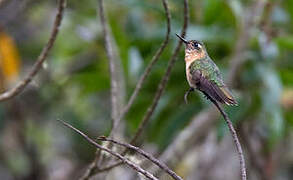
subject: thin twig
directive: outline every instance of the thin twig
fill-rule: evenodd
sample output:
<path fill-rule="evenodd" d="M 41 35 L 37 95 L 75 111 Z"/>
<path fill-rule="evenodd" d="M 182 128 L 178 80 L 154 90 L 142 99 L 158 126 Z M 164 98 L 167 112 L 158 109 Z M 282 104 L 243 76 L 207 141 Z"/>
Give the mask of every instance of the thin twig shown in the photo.
<path fill-rule="evenodd" d="M 112 123 L 112 129 L 115 129 L 118 124 L 117 120 L 119 116 L 118 99 L 118 90 L 119 92 L 118 85 L 118 81 L 116 75 L 115 59 L 109 31 L 109 27 L 108 22 L 105 15 L 103 0 L 98 0 L 98 4 L 99 14 L 100 19 L 105 43 L 105 47 L 107 55 L 109 61 L 109 65 L 111 81 L 111 117 L 113 122 Z M 112 135 L 112 130 L 111 131 L 110 135 L 111 133 Z"/>
<path fill-rule="evenodd" d="M 28 75 L 12 89 L 0 95 L 0 101 L 4 101 L 14 97 L 21 93 L 24 89 L 32 80 L 39 71 L 41 68 L 43 63 L 47 57 L 50 50 L 53 46 L 60 28 L 61 22 L 63 17 L 63 13 L 66 5 L 66 0 L 59 0 L 58 6 L 58 10 L 56 15 L 53 28 L 48 41 L 46 45 L 45 45 L 36 61 Z"/>
<path fill-rule="evenodd" d="M 99 137 L 98 140 L 107 141 L 114 143 L 127 148 L 135 151 L 151 161 L 166 172 L 168 174 L 176 180 L 182 180 L 182 178 L 180 177 L 165 164 L 166 163 L 161 162 L 150 154 L 137 147 L 130 144 L 119 142 L 115 140 L 107 138 L 103 136 L 101 137 Z"/>
<path fill-rule="evenodd" d="M 111 83 L 111 111 L 112 127 L 110 130 L 109 136 L 111 137 L 115 137 L 119 135 L 119 133 L 118 126 L 121 119 L 119 119 L 121 110 L 122 100 L 121 93 L 123 89 L 121 85 L 122 81 L 124 81 L 122 77 L 123 75 L 121 71 L 120 57 L 117 54 L 117 48 L 115 45 L 110 26 L 107 17 L 105 10 L 104 4 L 104 0 L 98 0 L 98 12 L 100 19 L 103 32 L 105 47 L 105 48 L 109 62 L 110 75 Z M 100 167 L 102 163 L 103 163 L 107 160 L 109 160 L 105 155 L 98 152 L 99 150 L 98 150 L 94 161 L 95 161 L 97 166 Z M 112 149 L 110 145 L 106 147 Z"/>
<path fill-rule="evenodd" d="M 104 5 L 104 1 L 102 0 L 98 0 L 98 13 L 99 15 L 102 28 L 102 32 L 104 39 L 106 53 L 109 61 L 109 65 L 111 84 L 111 111 L 112 127 L 111 127 L 109 136 L 114 138 L 114 135 L 117 129 L 119 122 L 121 119 L 119 113 L 119 97 L 118 92 L 119 90 L 117 72 L 117 58 L 115 58 L 115 57 L 111 36 L 108 21 L 105 14 Z M 105 157 L 100 153 L 100 149 L 97 149 L 94 160 L 92 161 L 81 178 L 79 179 L 82 180 L 86 180 L 88 179 L 95 174 L 97 170 L 97 166 L 104 161 Z"/>
<path fill-rule="evenodd" d="M 211 102 L 215 105 L 222 115 L 228 126 L 233 139 L 236 146 L 236 147 L 238 154 L 240 162 L 240 166 L 241 178 L 242 180 L 246 180 L 247 178 L 246 172 L 245 161 L 242 148 L 236 132 L 231 121 L 230 120 L 228 116 L 219 103 L 209 96 L 210 95 L 205 94 Z"/>
<path fill-rule="evenodd" d="M 130 144 L 135 144 L 138 138 L 141 134 L 146 125 L 153 113 L 161 97 L 169 79 L 171 74 L 172 69 L 175 63 L 182 44 L 182 41 L 178 41 L 178 43 L 174 51 L 168 64 L 167 69 L 159 85 L 152 103 L 149 107 L 140 124 L 134 136 L 130 142 Z M 185 37 L 186 31 L 188 25 L 189 15 L 188 4 L 188 0 L 184 0 L 184 20 L 183 27 L 181 33 L 181 37 Z"/>
<path fill-rule="evenodd" d="M 62 123 L 69 128 L 73 130 L 77 133 L 81 135 L 83 137 L 90 143 L 95 146 L 95 147 L 107 152 L 112 155 L 119 159 L 125 164 L 137 172 L 143 175 L 147 178 L 153 180 L 159 180 L 151 174 L 147 171 L 146 171 L 131 161 L 119 154 L 109 149 L 104 147 L 96 142 L 90 138 L 85 134 L 79 130 L 67 123 L 63 121 L 59 120 Z"/>
<path fill-rule="evenodd" d="M 170 20 L 171 22 L 171 16 L 170 12 L 168 8 L 167 0 L 162 0 L 163 5 L 165 12 L 165 13 L 167 20 L 167 29 L 165 39 L 162 43 L 160 47 L 156 52 L 151 61 L 148 65 L 144 72 L 140 78 L 127 104 L 123 110 L 120 116 L 120 119 L 122 119 L 127 112 L 128 112 L 137 96 L 141 89 L 146 79 L 150 73 L 153 67 L 158 60 L 169 41 L 170 37 L 171 25 Z"/>

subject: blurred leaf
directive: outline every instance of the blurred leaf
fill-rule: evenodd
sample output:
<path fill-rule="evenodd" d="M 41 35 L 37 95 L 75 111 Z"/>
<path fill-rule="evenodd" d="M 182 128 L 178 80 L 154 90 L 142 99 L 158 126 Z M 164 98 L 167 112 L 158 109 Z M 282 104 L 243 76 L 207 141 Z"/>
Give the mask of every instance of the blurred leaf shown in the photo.
<path fill-rule="evenodd" d="M 292 51 L 293 47 L 293 36 L 289 35 L 287 36 L 283 36 L 275 38 L 275 40 L 280 48 L 283 49 L 291 49 Z"/>
<path fill-rule="evenodd" d="M 2 88 L 8 88 L 9 84 L 14 83 L 17 79 L 19 74 L 20 68 L 20 58 L 18 52 L 18 50 L 13 40 L 10 36 L 0 29 L 0 59 L 1 77 L 0 77 L 5 83 L 6 84 L 1 84 Z"/>
<path fill-rule="evenodd" d="M 264 83 L 264 87 L 266 90 L 262 92 L 262 100 L 263 104 L 262 105 L 264 113 L 262 115 L 265 119 L 269 125 L 270 129 L 270 137 L 269 139 L 271 143 L 271 145 L 274 145 L 284 134 L 284 121 L 282 111 L 280 107 L 280 102 L 282 90 L 282 86 L 279 78 L 275 71 L 269 66 L 265 66 L 261 64 L 257 66 L 257 68 L 262 77 L 263 83 Z"/>

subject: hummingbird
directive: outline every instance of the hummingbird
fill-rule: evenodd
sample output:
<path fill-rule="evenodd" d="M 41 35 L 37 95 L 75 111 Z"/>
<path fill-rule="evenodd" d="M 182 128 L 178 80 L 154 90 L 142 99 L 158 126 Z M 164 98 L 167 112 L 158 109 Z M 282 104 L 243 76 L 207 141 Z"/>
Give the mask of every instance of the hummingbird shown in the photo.
<path fill-rule="evenodd" d="M 238 105 L 235 99 L 224 82 L 222 76 L 218 67 L 209 56 L 203 42 L 195 40 L 191 40 L 189 41 L 180 36 L 176 34 L 181 41 L 185 44 L 185 53 L 186 73 L 186 77 L 190 87 L 188 91 L 184 95 L 185 102 L 187 103 L 187 99 L 188 95 L 196 89 L 202 92 L 206 97 L 212 101 L 219 102 L 223 104 L 232 105 Z"/>

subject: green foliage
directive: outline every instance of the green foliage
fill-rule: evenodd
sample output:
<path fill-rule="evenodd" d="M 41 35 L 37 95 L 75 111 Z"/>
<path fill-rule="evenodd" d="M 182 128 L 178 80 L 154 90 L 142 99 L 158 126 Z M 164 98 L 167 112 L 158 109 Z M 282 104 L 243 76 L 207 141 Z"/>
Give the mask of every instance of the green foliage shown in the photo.
<path fill-rule="evenodd" d="M 66 130 L 55 128 L 56 120 L 60 119 L 70 123 L 77 128 L 85 131 L 93 137 L 108 134 L 111 126 L 110 80 L 108 62 L 105 52 L 104 43 L 100 21 L 97 17 L 96 0 L 90 0 L 85 3 L 74 0 L 68 1 L 68 5 L 57 41 L 48 59 L 46 67 L 41 76 L 37 80 L 37 92 L 27 93 L 32 103 L 41 107 L 36 114 L 35 108 L 30 108 L 30 103 L 25 104 L 23 116 L 30 120 L 24 129 L 31 143 L 41 148 L 41 155 L 48 153 L 48 159 L 66 152 L 71 152 L 65 155 L 74 156 L 78 162 L 89 162 L 95 150 L 77 135 Z M 285 139 L 292 129 L 293 125 L 293 109 L 286 109 L 281 99 L 284 89 L 293 89 L 293 63 L 292 59 L 293 39 L 293 0 L 286 0 L 276 4 L 272 12 L 272 38 L 265 34 L 255 27 L 252 32 L 253 36 L 249 42 L 244 64 L 237 74 L 236 88 L 233 90 L 239 102 L 239 106 L 225 108 L 235 125 L 246 122 L 252 122 L 261 129 L 267 150 L 271 151 Z M 106 0 L 105 5 L 112 33 L 118 48 L 125 78 L 126 95 L 125 100 L 127 102 L 134 89 L 139 78 L 164 39 L 166 30 L 166 19 L 161 2 L 153 0 Z M 199 1 L 190 1 L 190 25 L 187 32 L 187 39 L 198 39 L 204 41 L 209 53 L 226 77 L 231 57 L 235 49 L 241 21 L 247 1 L 201 0 Z M 192 119 L 198 112 L 210 104 L 197 92 L 190 96 L 188 105 L 184 104 L 183 96 L 188 87 L 185 75 L 184 53 L 182 49 L 172 72 L 171 78 L 155 112 L 152 116 L 144 136 L 147 141 L 156 144 L 162 151 Z M 129 137 L 133 135 L 152 100 L 177 41 L 175 34 L 180 32 L 183 20 L 182 14 L 183 8 L 182 1 L 168 0 L 169 5 L 172 16 L 172 28 L 170 42 L 152 71 L 135 102 L 125 118 L 126 135 Z M 25 69 L 31 65 L 33 59 L 37 56 L 47 39 L 50 32 L 52 12 L 55 12 L 55 3 L 46 3 L 42 1 L 34 4 L 26 14 L 26 23 L 31 26 L 27 29 L 24 23 L 18 22 L 22 25 L 14 30 L 19 42 L 19 47 Z M 7 153 L 6 165 L 19 175 L 27 171 L 27 160 L 23 158 L 21 152 Z M 4 130 L 15 117 L 11 115 L 8 105 L 0 105 L 0 127 L 3 137 Z M 229 130 L 223 120 L 219 119 L 217 128 L 219 139 Z M 60 152 L 50 152 L 47 148 L 57 146 Z M 271 40 L 269 45 L 264 48 L 262 43 Z M 62 139 L 57 138 L 65 134 L 70 134 Z M 27 37 L 22 37 L 24 30 Z M 63 145 L 69 143 L 69 148 Z M 1 136 L 1 145 L 4 140 Z"/>

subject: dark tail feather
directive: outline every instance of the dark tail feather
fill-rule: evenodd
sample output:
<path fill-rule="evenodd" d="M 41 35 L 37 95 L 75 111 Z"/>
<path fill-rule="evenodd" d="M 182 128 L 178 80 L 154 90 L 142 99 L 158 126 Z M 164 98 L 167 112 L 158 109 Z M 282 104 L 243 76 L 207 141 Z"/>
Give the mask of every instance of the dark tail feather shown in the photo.
<path fill-rule="evenodd" d="M 224 103 L 228 105 L 238 105 L 237 102 L 230 91 L 229 91 L 227 87 L 223 86 L 224 87 L 218 87 L 218 90 L 216 90 L 217 93 L 220 98 L 221 98 L 223 104 Z"/>
<path fill-rule="evenodd" d="M 213 82 L 210 81 L 204 78 L 201 78 L 201 80 L 197 87 L 200 91 L 201 91 L 206 95 L 214 100 L 215 100 L 221 103 L 229 105 L 237 105 L 237 103 L 233 96 L 226 86 L 222 86 L 220 87 Z"/>
<path fill-rule="evenodd" d="M 237 102 L 231 93 L 228 89 L 228 88 L 224 86 L 220 87 L 213 83 L 210 83 L 211 86 L 207 86 L 210 87 L 205 89 L 205 94 L 206 94 L 215 100 L 221 103 L 229 105 L 238 105 Z"/>

